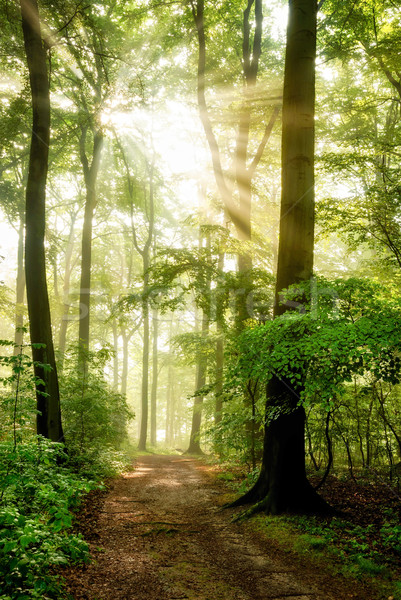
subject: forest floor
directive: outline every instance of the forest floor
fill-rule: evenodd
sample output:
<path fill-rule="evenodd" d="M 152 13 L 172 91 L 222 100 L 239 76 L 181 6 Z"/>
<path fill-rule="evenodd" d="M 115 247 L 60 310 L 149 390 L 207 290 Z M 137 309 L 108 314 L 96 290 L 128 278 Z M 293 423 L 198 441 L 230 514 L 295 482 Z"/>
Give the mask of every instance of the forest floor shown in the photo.
<path fill-rule="evenodd" d="M 362 581 L 354 583 L 345 577 L 333 576 L 304 556 L 298 555 L 245 522 L 232 522 L 233 510 L 221 510 L 221 506 L 227 498 L 227 486 L 216 478 L 216 470 L 192 458 L 151 454 L 139 457 L 134 470 L 112 481 L 107 492 L 92 492 L 78 515 L 78 526 L 91 546 L 92 562 L 87 565 L 70 568 L 63 573 L 69 593 L 77 600 L 284 600 L 376 600 L 380 598 Z"/>

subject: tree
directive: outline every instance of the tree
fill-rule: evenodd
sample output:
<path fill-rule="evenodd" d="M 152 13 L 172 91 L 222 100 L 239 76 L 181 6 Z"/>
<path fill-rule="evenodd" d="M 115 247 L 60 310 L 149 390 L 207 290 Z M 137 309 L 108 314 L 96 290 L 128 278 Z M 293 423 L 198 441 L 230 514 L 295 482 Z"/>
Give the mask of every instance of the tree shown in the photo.
<path fill-rule="evenodd" d="M 142 181 L 137 174 L 133 172 L 122 144 L 118 143 L 126 176 L 128 205 L 130 213 L 131 234 L 135 249 L 142 258 L 143 274 L 143 282 L 141 302 L 143 325 L 142 379 L 141 392 L 141 423 L 138 449 L 142 451 L 146 450 L 148 431 L 149 397 L 149 367 L 150 333 L 149 298 L 149 269 L 151 262 L 151 248 L 154 240 L 155 218 L 155 197 L 156 189 L 155 154 L 153 148 L 151 159 L 143 155 L 145 173 Z M 142 202 L 147 228 L 142 246 L 140 244 L 137 225 L 135 221 L 135 205 Z"/>
<path fill-rule="evenodd" d="M 152 376 L 150 405 L 151 409 L 150 428 L 150 441 L 152 446 L 155 446 L 157 442 L 157 399 L 158 377 L 158 337 L 159 333 L 158 320 L 158 313 L 157 308 L 154 308 L 152 312 L 152 329 L 153 327 L 152 336 Z"/>
<path fill-rule="evenodd" d="M 201 343 L 197 353 L 196 366 L 195 389 L 194 402 L 192 416 L 192 421 L 189 445 L 187 452 L 189 454 L 202 454 L 200 443 L 200 439 L 202 415 L 203 401 L 204 398 L 202 390 L 206 383 L 207 371 L 207 356 L 202 348 L 209 333 L 210 321 L 210 307 L 207 311 L 204 306 L 202 311 L 201 328 Z M 205 278 L 205 284 L 203 293 L 210 297 L 210 293 L 211 279 L 209 273 Z M 210 249 L 211 241 L 209 232 L 206 237 L 206 250 L 210 257 Z M 200 228 L 199 239 L 199 251 L 202 252 L 202 231 Z M 209 256 L 205 259 L 211 263 Z M 210 266 L 208 270 L 210 274 Z"/>
<path fill-rule="evenodd" d="M 401 87 L 397 61 L 401 44 L 401 40 L 394 3 L 385 1 L 357 2 L 350 6 L 331 2 L 327 3 L 327 10 L 332 12 L 328 20 L 331 26 L 323 27 L 325 60 L 329 59 L 329 67 L 335 75 L 335 82 L 326 86 L 324 99 L 326 124 L 322 123 L 322 132 L 326 134 L 326 149 L 322 157 L 322 164 L 326 172 L 332 174 L 333 182 L 341 178 L 342 192 L 336 195 L 336 184 L 327 187 L 327 196 L 319 204 L 318 217 L 324 233 L 343 236 L 349 249 L 359 251 L 373 249 L 377 259 L 376 264 L 373 256 L 369 258 L 367 269 L 383 272 L 383 267 L 401 268 L 401 231 L 399 221 L 400 208 L 399 181 L 400 177 L 399 154 L 401 125 L 399 108 Z M 342 114 L 336 125 L 334 114 Z M 355 79 L 355 67 L 358 67 L 359 79 Z M 343 60 L 347 56 L 346 64 L 341 64 L 339 59 Z"/>
<path fill-rule="evenodd" d="M 285 312 L 286 306 L 280 303 L 281 291 L 293 284 L 308 281 L 312 276 L 314 248 L 314 133 L 316 22 L 317 7 L 316 0 L 294 0 L 289 2 L 289 14 L 285 63 L 283 107 L 282 156 L 282 191 L 278 259 L 274 316 L 279 316 Z M 299 392 L 295 390 L 290 381 L 273 375 L 268 384 L 266 408 L 267 423 L 265 429 L 262 466 L 259 477 L 254 487 L 234 504 L 258 502 L 260 507 L 273 514 L 289 511 L 311 512 L 328 510 L 327 505 L 315 492 L 307 479 L 305 469 L 305 444 L 304 440 L 305 410 L 299 403 Z M 278 413 L 269 420 L 269 414 L 273 408 Z"/>
<path fill-rule="evenodd" d="M 22 27 L 31 87 L 33 117 L 29 167 L 26 191 L 26 233 L 25 248 L 26 286 L 31 339 L 35 373 L 37 380 L 36 390 L 38 414 L 37 419 L 37 433 L 54 441 L 60 441 L 64 439 L 61 420 L 59 390 L 53 343 L 49 302 L 47 288 L 44 241 L 45 233 L 45 206 L 50 136 L 50 99 L 46 55 L 42 38 L 38 7 L 36 0 L 21 0 Z"/>
<path fill-rule="evenodd" d="M 206 50 L 205 13 L 204 0 L 190 0 L 193 17 L 197 32 L 198 42 L 197 94 L 200 117 L 210 152 L 216 184 L 225 212 L 234 225 L 237 233 L 238 239 L 249 244 L 252 237 L 251 215 L 252 193 L 252 185 L 257 168 L 261 160 L 279 113 L 279 105 L 274 106 L 270 118 L 266 124 L 262 138 L 257 146 L 252 158 L 251 130 L 254 113 L 260 111 L 258 104 L 258 91 L 256 87 L 262 50 L 263 13 L 261 0 L 249 0 L 243 13 L 241 71 L 242 87 L 235 145 L 230 173 L 225 173 L 222 164 L 222 153 L 214 130 L 206 97 L 207 54 Z M 239 332 L 242 328 L 244 320 L 248 318 L 246 299 L 251 287 L 252 257 L 246 246 L 238 253 L 238 270 L 242 276 L 244 288 L 238 296 L 237 309 L 237 325 Z M 254 9 L 255 22 L 253 40 L 251 34 L 252 29 L 250 18 L 252 9 Z"/>

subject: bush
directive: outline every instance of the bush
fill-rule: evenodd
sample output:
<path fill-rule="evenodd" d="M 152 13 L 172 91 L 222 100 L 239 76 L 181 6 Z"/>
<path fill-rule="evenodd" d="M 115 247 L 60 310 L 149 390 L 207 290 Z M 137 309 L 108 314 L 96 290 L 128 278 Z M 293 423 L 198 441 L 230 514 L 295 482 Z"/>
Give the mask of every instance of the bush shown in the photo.
<path fill-rule="evenodd" d="M 88 546 L 81 536 L 71 532 L 72 518 L 71 509 L 77 507 L 83 495 L 99 486 L 99 478 L 119 472 L 124 464 L 124 453 L 117 450 L 126 437 L 126 422 L 131 416 L 124 397 L 110 390 L 103 377 L 104 351 L 92 356 L 90 374 L 84 379 L 77 375 L 76 362 L 68 365 L 63 380 L 63 417 L 68 447 L 68 456 L 63 445 L 34 435 L 34 419 L 37 414 L 35 392 L 36 379 L 33 373 L 33 364 L 28 352 L 24 353 L 25 346 L 14 354 L 15 344 L 0 340 L 0 345 L 5 348 L 4 356 L 0 356 L 0 382 L 4 386 L 0 398 L 0 417 L 4 426 L 0 443 L 0 570 L 2 577 L 0 600 L 11 600 L 61 598 L 65 596 L 60 578 L 54 575 L 54 568 L 74 562 L 86 561 L 89 557 Z"/>
<path fill-rule="evenodd" d="M 115 472 L 114 463 L 120 464 L 124 454 L 119 451 L 123 443 L 127 438 L 127 424 L 134 416 L 127 404 L 126 398 L 111 388 L 104 378 L 104 366 L 109 357 L 109 352 L 105 349 L 95 353 L 87 353 L 88 372 L 83 376 L 77 369 L 77 349 L 72 349 L 66 357 L 64 372 L 60 379 L 61 395 L 61 404 L 64 432 L 70 458 L 83 473 L 95 473 L 102 477 L 111 475 Z"/>
<path fill-rule="evenodd" d="M 51 573 L 51 568 L 71 562 L 80 562 L 88 560 L 89 554 L 87 545 L 81 536 L 68 531 L 73 523 L 70 509 L 78 505 L 83 494 L 99 486 L 93 481 L 78 477 L 70 468 L 62 445 L 38 437 L 37 440 L 21 443 L 14 447 L 13 441 L 0 443 L 0 570 L 3 576 L 2 598 L 18 599 L 33 598 L 59 598 L 63 596 L 62 586 L 58 578 Z"/>

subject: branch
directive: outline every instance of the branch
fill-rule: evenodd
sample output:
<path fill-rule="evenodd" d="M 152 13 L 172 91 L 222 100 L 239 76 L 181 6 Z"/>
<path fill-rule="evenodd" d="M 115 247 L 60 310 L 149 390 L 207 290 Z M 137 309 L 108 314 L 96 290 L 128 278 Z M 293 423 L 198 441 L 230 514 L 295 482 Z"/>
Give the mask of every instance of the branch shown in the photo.
<path fill-rule="evenodd" d="M 256 153 L 253 160 L 248 169 L 248 173 L 251 178 L 253 176 L 259 163 L 261 159 L 267 143 L 269 139 L 278 116 L 280 111 L 280 107 L 275 105 L 273 112 L 267 125 L 265 129 L 264 135 L 260 143 Z"/>
<path fill-rule="evenodd" d="M 115 131 L 114 132 L 117 145 L 120 150 L 122 159 L 125 167 L 128 186 L 128 190 L 130 199 L 130 212 L 131 230 L 134 246 L 138 253 L 143 257 L 145 253 L 145 249 L 141 249 L 139 246 L 138 241 L 135 224 L 134 223 L 134 204 L 132 178 L 129 170 L 129 166 L 127 158 L 123 147 Z"/>
<path fill-rule="evenodd" d="M 241 227 L 241 217 L 239 209 L 232 200 L 232 186 L 230 190 L 227 184 L 222 170 L 219 147 L 213 131 L 205 96 L 206 45 L 204 26 L 204 0 L 197 0 L 196 7 L 193 0 L 190 0 L 193 16 L 197 30 L 199 51 L 198 60 L 197 95 L 200 118 L 202 123 L 211 154 L 213 169 L 217 186 L 222 200 L 228 214 L 235 226 Z"/>
<path fill-rule="evenodd" d="M 57 34 L 60 34 L 63 30 L 67 28 L 77 15 L 81 6 L 83 2 L 83 0 L 81 0 L 77 5 L 73 14 L 68 20 L 61 28 L 57 30 Z M 82 10 L 85 10 L 90 7 L 89 5 L 85 7 L 84 6 Z"/>
<path fill-rule="evenodd" d="M 88 159 L 86 153 L 86 143 L 87 125 L 81 127 L 81 134 L 79 140 L 80 159 L 82 164 L 85 182 L 88 186 L 89 176 L 89 172 L 90 172 Z"/>

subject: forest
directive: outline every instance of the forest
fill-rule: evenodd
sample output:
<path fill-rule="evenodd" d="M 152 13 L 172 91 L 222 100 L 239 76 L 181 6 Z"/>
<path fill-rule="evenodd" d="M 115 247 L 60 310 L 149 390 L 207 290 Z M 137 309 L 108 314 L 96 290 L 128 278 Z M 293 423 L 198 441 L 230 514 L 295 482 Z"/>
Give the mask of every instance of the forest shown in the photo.
<path fill-rule="evenodd" d="M 158 540 L 168 562 L 176 551 L 170 537 L 190 549 L 195 544 L 180 527 L 208 508 L 214 497 L 201 505 L 196 490 L 215 482 L 229 531 L 261 528 L 274 546 L 319 570 L 321 560 L 344 584 L 339 590 L 321 581 L 321 599 L 401 599 L 401 166 L 401 2 L 395 0 L 0 0 L 0 315 L 0 600 L 40 598 L 227 600 L 310 596 L 287 583 L 272 596 L 243 587 L 243 596 L 226 589 L 228 578 L 210 591 L 205 582 L 221 575 L 196 573 L 178 589 L 179 572 L 159 579 L 118 587 L 107 574 L 92 576 L 92 583 L 83 584 L 85 570 L 112 561 L 101 533 L 102 512 L 138 497 L 153 486 L 178 486 L 174 500 L 160 487 L 165 504 L 138 514 L 140 551 L 116 569 L 134 570 Z M 131 544 L 126 524 L 121 523 L 120 538 Z M 160 529 L 140 529 L 150 522 Z"/>

